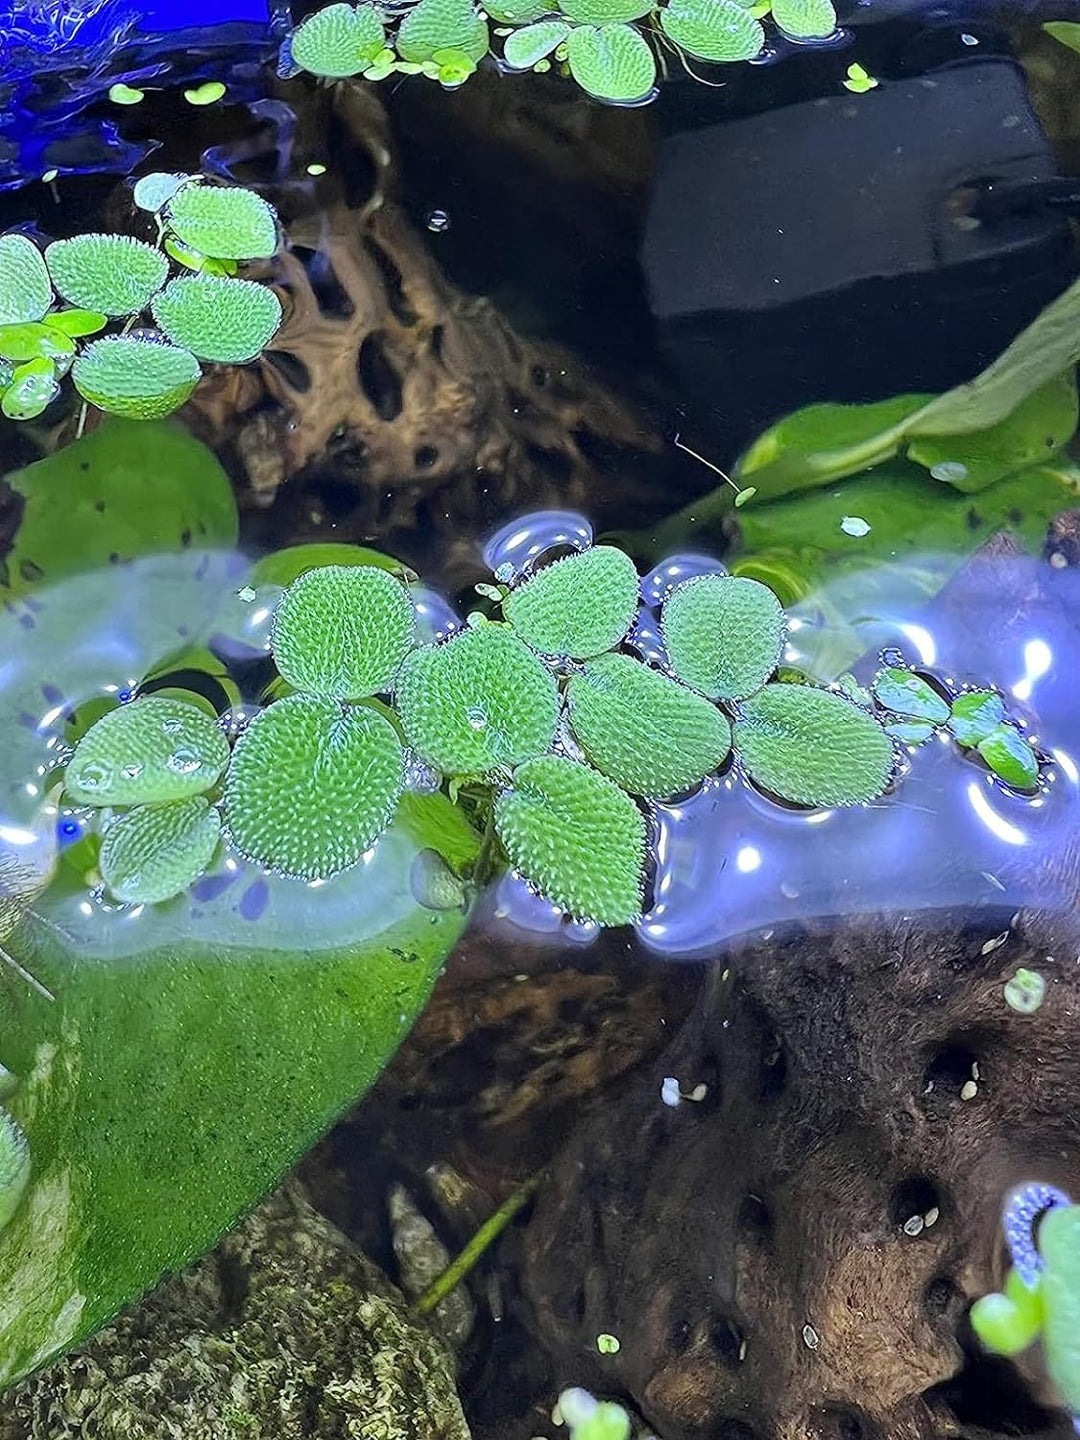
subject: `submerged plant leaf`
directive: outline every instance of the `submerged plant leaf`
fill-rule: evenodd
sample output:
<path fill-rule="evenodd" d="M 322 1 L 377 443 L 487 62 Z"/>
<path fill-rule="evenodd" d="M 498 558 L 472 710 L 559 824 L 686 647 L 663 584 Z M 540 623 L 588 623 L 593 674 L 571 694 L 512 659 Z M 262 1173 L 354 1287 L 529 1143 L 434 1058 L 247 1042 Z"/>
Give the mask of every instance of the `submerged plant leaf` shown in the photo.
<path fill-rule="evenodd" d="M 1021 733 L 1010 725 L 1001 724 L 983 739 L 979 741 L 977 746 L 979 753 L 990 768 L 1010 787 L 1023 791 L 1032 791 L 1038 786 L 1038 760 L 1030 745 Z"/>
<path fill-rule="evenodd" d="M 59 389 L 54 362 L 46 358 L 39 358 L 17 366 L 0 400 L 0 410 L 8 418 L 16 420 L 28 420 L 38 417 L 58 395 Z"/>
<path fill-rule="evenodd" d="M 445 50 L 462 50 L 475 64 L 487 53 L 489 46 L 488 26 L 484 15 L 476 9 L 471 0 L 419 0 L 400 23 L 395 46 L 403 61 L 419 63 L 433 60 L 437 52 Z"/>
<path fill-rule="evenodd" d="M 14 1215 L 25 1193 L 30 1177 L 31 1165 L 29 1148 L 25 1134 L 6 1109 L 0 1106 L 0 1230 L 4 1229 Z"/>
<path fill-rule="evenodd" d="M 391 823 L 404 778 L 403 747 L 392 725 L 374 709 L 361 706 L 344 707 L 333 699 L 297 694 L 276 702 L 259 713 L 237 741 L 226 779 L 223 804 L 228 837 L 241 854 L 269 871 L 310 881 L 329 878 L 353 866 Z"/>
<path fill-rule="evenodd" d="M 219 726 L 198 707 L 180 700 L 150 695 L 113 708 L 92 725 L 77 745 L 64 775 L 65 794 L 72 802 L 97 806 L 124 806 L 176 800 L 204 793 L 219 779 L 229 758 L 228 745 Z"/>
<path fill-rule="evenodd" d="M 637 609 L 639 580 L 632 562 L 623 551 L 602 544 L 546 565 L 522 585 L 508 593 L 502 609 L 519 636 L 534 649 L 545 655 L 586 659 L 618 645 L 629 629 Z"/>
<path fill-rule="evenodd" d="M 959 744 L 969 747 L 977 745 L 994 733 L 1005 720 L 1005 708 L 1002 699 L 995 691 L 978 690 L 962 693 L 953 700 L 948 723 L 951 732 Z"/>
<path fill-rule="evenodd" d="M 28 237 L 18 233 L 0 234 L 0 324 L 4 325 L 41 320 L 54 299 L 47 267 L 39 249 Z"/>
<path fill-rule="evenodd" d="M 308 571 L 328 566 L 371 566 L 386 570 L 400 578 L 406 575 L 405 567 L 397 560 L 379 551 L 363 546 L 331 542 L 317 542 L 289 546 L 260 557 L 249 572 L 248 583 L 252 585 L 278 585 L 287 587 Z"/>
<path fill-rule="evenodd" d="M 509 766 L 550 749 L 558 720 L 559 702 L 554 680 L 540 660 L 507 626 L 482 622 L 440 645 L 427 646 L 408 656 L 399 677 L 396 700 L 408 740 L 422 759 L 446 774 L 482 775 L 501 765 Z"/>
<path fill-rule="evenodd" d="M 71 371 L 75 386 L 82 397 L 102 410 L 121 416 L 136 419 L 160 418 L 173 412 L 189 398 L 202 374 L 198 361 L 190 351 L 147 337 L 128 336 L 106 337 L 93 342 L 76 358 Z"/>
<path fill-rule="evenodd" d="M 1043 23 L 1042 28 L 1055 39 L 1076 52 L 1080 52 L 1080 23 L 1067 21 L 1051 21 Z"/>
<path fill-rule="evenodd" d="M 753 579 L 719 575 L 703 575 L 679 584 L 667 599 L 662 609 L 662 632 L 671 667 L 684 682 L 712 699 L 741 699 L 759 689 L 777 667 L 783 643 L 785 616 L 773 591 Z"/>
<path fill-rule="evenodd" d="M 167 258 L 150 245 L 125 235 L 88 234 L 50 243 L 44 255 L 56 290 L 73 305 L 115 317 L 137 314 L 146 308 L 154 294 L 164 285 L 168 272 Z"/>
<path fill-rule="evenodd" d="M 173 279 L 152 302 L 153 315 L 160 328 L 174 344 L 185 347 L 201 359 L 215 362 L 238 364 L 253 360 L 268 344 L 281 323 L 282 311 L 278 297 L 268 286 L 250 281 L 205 275 Z"/>
<path fill-rule="evenodd" d="M 507 37 L 504 45 L 503 58 L 513 69 L 530 69 L 550 53 L 565 40 L 570 30 L 570 26 L 560 20 L 545 20 L 526 26 Z"/>
<path fill-rule="evenodd" d="M 188 175 L 168 172 L 152 172 L 136 181 L 133 191 L 133 202 L 139 208 L 153 214 L 159 213 L 180 188 L 192 177 Z"/>
<path fill-rule="evenodd" d="M 374 6 L 367 4 L 356 6 L 339 3 L 328 6 L 309 15 L 291 34 L 290 45 L 293 62 L 311 74 L 331 78 L 346 78 L 360 73 L 385 46 L 385 32 Z"/>
<path fill-rule="evenodd" d="M 764 31 L 760 21 L 734 0 L 674 0 L 659 10 L 660 22 L 666 35 L 689 54 L 712 62 L 733 62 L 749 60 L 759 54 L 764 45 Z"/>
<path fill-rule="evenodd" d="M 836 13 L 831 0 L 772 0 L 771 14 L 782 33 L 797 39 L 820 39 L 829 37 L 835 32 L 837 24 Z"/>
<path fill-rule="evenodd" d="M 46 315 L 43 322 L 50 328 L 72 338 L 81 338 L 98 332 L 105 327 L 108 318 L 104 313 L 78 308 L 72 308 L 52 312 Z"/>
<path fill-rule="evenodd" d="M 338 699 L 358 699 L 389 690 L 401 663 L 413 642 L 415 621 L 412 602 L 403 584 L 385 569 L 368 566 L 325 566 L 307 571 L 290 586 L 276 612 L 272 640 L 273 657 L 282 676 L 297 689 Z"/>
<path fill-rule="evenodd" d="M 897 667 L 885 667 L 878 672 L 874 680 L 874 696 L 883 708 L 896 714 L 923 720 L 936 724 L 947 720 L 950 712 L 948 704 L 926 680 L 913 671 Z"/>
<path fill-rule="evenodd" d="M 153 904 L 168 900 L 188 889 L 208 869 L 221 835 L 220 814 L 201 795 L 160 805 L 140 805 L 113 820 L 105 832 L 99 856 L 100 873 L 111 894 L 122 903 Z"/>
<path fill-rule="evenodd" d="M 167 254 L 179 264 L 192 271 L 213 276 L 231 276 L 236 275 L 239 263 L 235 260 L 207 256 L 178 240 L 175 236 L 167 235 L 162 244 Z"/>
<path fill-rule="evenodd" d="M 616 784 L 584 764 L 558 756 L 544 756 L 524 762 L 514 773 L 513 786 L 496 797 L 496 829 L 512 865 L 548 899 L 575 916 L 605 925 L 631 924 L 641 913 L 645 848 L 645 821 L 635 804 Z"/>
<path fill-rule="evenodd" d="M 578 23 L 600 26 L 639 19 L 655 8 L 654 0 L 559 0 L 558 8 L 569 18 Z"/>
<path fill-rule="evenodd" d="M 807 684 L 771 684 L 742 704 L 734 729 L 735 751 L 748 772 L 764 789 L 792 803 L 813 806 L 849 805 L 870 800 L 884 791 L 893 770 L 894 752 L 884 729 L 869 713 L 839 695 Z"/>
<path fill-rule="evenodd" d="M 567 58 L 572 76 L 582 89 L 597 99 L 619 103 L 634 103 L 648 98 L 656 80 L 656 64 L 653 52 L 641 34 L 630 24 L 607 24 L 598 28 L 582 25 L 573 29 L 567 39 Z"/>
<path fill-rule="evenodd" d="M 727 717 L 698 694 L 630 656 L 617 653 L 599 656 L 585 665 L 584 673 L 573 677 L 567 690 L 574 733 L 592 764 L 626 790 L 642 795 L 665 800 L 699 782 L 722 763 L 730 751 L 731 731 Z"/>
<path fill-rule="evenodd" d="M 170 228 L 181 241 L 202 255 L 235 260 L 262 258 L 272 256 L 277 246 L 277 229 L 275 212 L 258 194 L 245 188 L 192 183 L 184 186 L 173 195 L 166 208 L 166 217 Z"/>

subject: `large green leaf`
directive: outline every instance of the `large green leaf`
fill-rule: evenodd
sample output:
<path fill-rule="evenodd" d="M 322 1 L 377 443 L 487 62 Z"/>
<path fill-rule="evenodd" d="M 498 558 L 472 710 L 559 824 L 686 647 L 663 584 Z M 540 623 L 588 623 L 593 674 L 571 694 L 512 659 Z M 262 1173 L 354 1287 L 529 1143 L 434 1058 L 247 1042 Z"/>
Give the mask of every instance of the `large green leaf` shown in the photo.
<path fill-rule="evenodd" d="M 655 6 L 655 0 L 560 0 L 559 9 L 574 22 L 601 26 L 606 24 L 637 20 L 650 12 Z"/>
<path fill-rule="evenodd" d="M 753 59 L 764 46 L 764 31 L 759 21 L 734 0 L 673 0 L 659 11 L 661 25 L 667 36 L 689 54 L 714 62 L 733 62 Z"/>
<path fill-rule="evenodd" d="M 40 320 L 52 303 L 53 295 L 48 271 L 40 251 L 28 237 L 18 233 L 0 234 L 0 325 Z"/>
<path fill-rule="evenodd" d="M 125 316 L 141 312 L 165 282 L 168 271 L 167 258 L 153 247 L 126 235 L 86 234 L 50 243 L 44 255 L 56 290 L 71 304 L 111 316 Z"/>
<path fill-rule="evenodd" d="M 513 69 L 529 69 L 545 58 L 565 40 L 570 31 L 570 26 L 563 21 L 548 19 L 523 27 L 506 38 L 503 55 L 506 63 Z"/>
<path fill-rule="evenodd" d="M 267 257 L 273 254 L 277 245 L 276 214 L 264 199 L 251 190 L 236 187 L 189 183 L 181 187 L 168 202 L 165 212 L 170 229 L 186 245 L 206 256 L 237 260 Z"/>
<path fill-rule="evenodd" d="M 201 273 L 172 280 L 152 302 L 154 318 L 163 331 L 174 344 L 188 349 L 200 359 L 222 363 L 245 363 L 255 358 L 271 340 L 281 322 L 282 310 L 278 296 L 265 285 L 238 279 Z"/>
<path fill-rule="evenodd" d="M 385 45 L 384 28 L 373 5 L 367 4 L 356 7 L 343 3 L 336 3 L 319 10 L 308 16 L 291 35 L 289 43 L 293 62 L 311 74 L 331 78 L 344 78 L 358 74 L 370 63 Z"/>
<path fill-rule="evenodd" d="M 654 54 L 642 35 L 629 24 L 606 24 L 598 28 L 582 25 L 572 30 L 567 40 L 567 57 L 571 74 L 584 91 L 598 99 L 615 103 L 636 103 L 648 97 L 656 81 L 656 67 Z"/>
<path fill-rule="evenodd" d="M 178 409 L 190 396 L 202 374 L 198 361 L 190 351 L 166 343 L 158 337 L 127 335 L 115 335 L 94 341 L 79 354 L 71 370 L 76 389 L 85 400 L 110 414 L 142 420 L 162 418 Z"/>
<path fill-rule="evenodd" d="M 440 51 L 462 51 L 475 64 L 489 51 L 489 34 L 486 19 L 469 0 L 420 0 L 406 15 L 400 25 L 396 42 L 398 53 L 404 61 L 415 63 L 430 61 Z"/>
<path fill-rule="evenodd" d="M 832 35 L 836 28 L 836 13 L 831 0 L 773 0 L 771 11 L 773 19 L 784 34 L 797 39 L 823 39 Z"/>
<path fill-rule="evenodd" d="M 522 640 L 542 654 L 584 659 L 608 650 L 621 641 L 631 625 L 638 602 L 640 579 L 628 555 L 612 546 L 599 545 L 558 560 L 541 568 L 537 573 L 506 596 L 502 609 Z"/>

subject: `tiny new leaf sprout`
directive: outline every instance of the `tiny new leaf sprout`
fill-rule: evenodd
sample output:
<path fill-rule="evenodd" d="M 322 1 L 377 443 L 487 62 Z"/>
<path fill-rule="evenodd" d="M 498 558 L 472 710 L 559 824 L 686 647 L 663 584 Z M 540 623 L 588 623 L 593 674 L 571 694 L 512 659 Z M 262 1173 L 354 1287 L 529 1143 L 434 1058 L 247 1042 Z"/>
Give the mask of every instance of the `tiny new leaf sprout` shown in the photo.
<path fill-rule="evenodd" d="M 378 712 L 365 706 L 345 707 L 333 699 L 309 695 L 289 695 L 260 711 L 237 742 L 226 778 L 223 803 L 227 835 L 240 854 L 269 870 L 308 881 L 327 879 L 353 866 L 381 835 L 393 817 L 404 780 L 404 759 L 401 744 L 392 725 Z"/>
<path fill-rule="evenodd" d="M 747 578 L 712 574 L 696 577 L 677 586 L 663 605 L 661 621 L 664 640 L 672 670 L 685 683 L 711 699 L 736 700 L 757 692 L 777 667 L 783 645 L 785 616 L 774 593 L 760 582 Z"/>
<path fill-rule="evenodd" d="M 639 795 L 665 800 L 695 785 L 724 761 L 731 748 L 731 728 L 726 716 L 698 694 L 630 656 L 616 653 L 603 655 L 587 663 L 582 674 L 573 676 L 567 690 L 574 733 L 592 764 L 625 789 Z"/>
<path fill-rule="evenodd" d="M 152 301 L 153 318 L 170 341 L 189 350 L 202 360 L 240 365 L 254 359 L 268 344 L 281 323 L 282 311 L 277 295 L 266 286 L 250 281 L 201 274 L 172 280 Z"/>
<path fill-rule="evenodd" d="M 977 690 L 960 694 L 953 700 L 948 723 L 949 729 L 958 743 L 966 747 L 976 746 L 991 736 L 1005 720 L 1005 707 L 1001 698 L 995 691 Z"/>
<path fill-rule="evenodd" d="M 108 96 L 113 103 L 124 106 L 133 106 L 141 103 L 145 96 L 145 91 L 129 86 L 122 82 L 114 83 L 109 89 Z"/>
<path fill-rule="evenodd" d="M 43 323 L 51 329 L 74 339 L 82 338 L 97 333 L 105 327 L 109 318 L 103 313 L 80 308 L 52 311 L 44 317 Z"/>
<path fill-rule="evenodd" d="M 73 305 L 114 317 L 134 315 L 145 309 L 153 295 L 164 285 L 168 272 L 167 258 L 152 246 L 125 235 L 87 234 L 51 243 L 46 249 L 45 258 L 53 283 L 60 294 Z"/>
<path fill-rule="evenodd" d="M 29 1147 L 24 1133 L 6 1109 L 0 1107 L 0 1231 L 6 1226 L 14 1215 L 28 1186 L 31 1168 Z"/>
<path fill-rule="evenodd" d="M 70 337 L 42 322 L 29 322 L 25 323 L 0 326 L 0 357 L 18 363 L 40 358 L 63 363 L 75 354 L 75 346 Z"/>
<path fill-rule="evenodd" d="M 637 608 L 639 580 L 634 565 L 622 551 L 601 544 L 546 565 L 522 585 L 506 594 L 504 613 L 522 640 L 545 656 L 588 659 L 617 645 L 628 632 Z"/>
<path fill-rule="evenodd" d="M 865 93 L 877 87 L 879 83 L 877 79 L 869 74 L 861 64 L 853 63 L 847 67 L 847 78 L 842 82 L 845 88 L 853 93 L 860 94 Z"/>
<path fill-rule="evenodd" d="M 140 178 L 135 184 L 133 191 L 133 202 L 139 208 L 152 214 L 158 214 L 175 194 L 191 177 L 187 175 L 167 172 L 153 172 Z"/>
<path fill-rule="evenodd" d="M 180 241 L 205 256 L 237 260 L 270 257 L 277 247 L 277 225 L 275 213 L 268 203 L 253 191 L 241 188 L 192 182 L 181 186 L 167 203 L 164 211 L 169 228 Z"/>
<path fill-rule="evenodd" d="M 101 807 L 148 804 L 178 800 L 203 793 L 218 781 L 229 759 L 228 743 L 218 725 L 197 706 L 181 700 L 150 695 L 112 709 L 95 722 L 77 744 L 65 774 L 65 793 L 70 802 Z"/>
<path fill-rule="evenodd" d="M 779 29 L 786 35 L 797 40 L 824 39 L 834 34 L 837 23 L 836 13 L 831 0 L 772 0 L 771 14 Z"/>
<path fill-rule="evenodd" d="M 488 52 L 489 34 L 486 18 L 473 7 L 472 0 L 420 0 L 417 5 L 406 13 L 397 33 L 397 51 L 403 61 L 419 63 L 437 61 L 438 51 L 461 51 L 475 64 Z"/>
<path fill-rule="evenodd" d="M 46 313 L 53 301 L 53 291 L 45 261 L 37 247 L 28 237 L 17 233 L 0 235 L 0 325 L 39 321 Z"/>
<path fill-rule="evenodd" d="M 208 869 L 221 835 L 220 813 L 201 795 L 169 803 L 137 806 L 114 819 L 106 828 L 99 856 L 99 870 L 112 896 L 121 902 L 149 904 L 165 901 L 187 890 Z"/>
<path fill-rule="evenodd" d="M 1041 1280 L 1029 1287 L 1014 1268 L 1007 1273 L 1004 1291 L 983 1296 L 972 1305 L 969 1316 L 973 1331 L 984 1347 L 992 1353 L 1008 1357 L 1016 1356 L 1033 1344 L 1042 1331 L 1044 1318 Z"/>
<path fill-rule="evenodd" d="M 75 387 L 86 401 L 109 413 L 136 419 L 152 419 L 168 415 L 185 403 L 192 393 L 202 374 L 198 361 L 191 352 L 149 335 L 116 335 L 93 341 L 76 359 L 71 371 Z"/>
<path fill-rule="evenodd" d="M 482 775 L 500 766 L 511 766 L 550 749 L 558 723 L 559 703 L 555 680 L 537 656 L 507 626 L 483 622 L 444 643 L 416 650 L 404 661 L 395 698 L 407 738 L 422 759 L 444 773 L 458 775 Z"/>
<path fill-rule="evenodd" d="M 1038 787 L 1038 760 L 1030 745 L 1020 732 L 1010 725 L 1001 724 L 977 744 L 977 748 L 980 755 L 989 767 L 1010 787 L 1020 791 L 1031 792 Z"/>
<path fill-rule="evenodd" d="M 289 588 L 276 611 L 271 644 L 274 660 L 282 676 L 298 690 L 340 700 L 356 700 L 389 690 L 400 666 L 414 639 L 415 618 L 411 600 L 405 586 L 386 570 L 372 566 L 324 566 L 304 572 Z"/>
<path fill-rule="evenodd" d="M 609 24 L 598 28 L 582 25 L 573 29 L 567 39 L 567 58 L 571 74 L 582 89 L 595 98 L 616 103 L 636 103 L 648 98 L 656 82 L 656 63 L 653 51 L 637 29 L 627 24 Z"/>
<path fill-rule="evenodd" d="M 292 34 L 290 43 L 293 62 L 313 75 L 329 78 L 345 78 L 359 74 L 373 61 L 385 45 L 385 32 L 374 6 L 337 3 L 309 15 Z"/>
<path fill-rule="evenodd" d="M 762 24 L 735 0 L 672 0 L 659 11 L 661 27 L 667 36 L 690 55 L 712 62 L 734 62 L 752 59 L 760 53 L 766 41 Z"/>
<path fill-rule="evenodd" d="M 565 757 L 550 755 L 528 760 L 514 771 L 512 787 L 497 795 L 495 806 L 496 829 L 512 865 L 548 899 L 578 917 L 611 926 L 632 923 L 641 913 L 646 832 L 644 817 L 631 799 L 614 783 L 590 767 Z"/>
<path fill-rule="evenodd" d="M 220 81 L 208 81 L 196 87 L 183 90 L 184 99 L 193 106 L 200 107 L 211 105 L 224 97 L 226 93 L 226 85 Z"/>
<path fill-rule="evenodd" d="M 513 69 L 530 69 L 556 49 L 566 38 L 570 32 L 570 25 L 558 20 L 543 20 L 516 31 L 507 37 L 502 55 L 506 63 Z"/>
<path fill-rule="evenodd" d="M 886 667 L 878 671 L 874 681 L 874 696 L 882 708 L 897 715 L 936 724 L 946 721 L 950 714 L 950 706 L 926 680 L 913 671 L 897 667 Z"/>

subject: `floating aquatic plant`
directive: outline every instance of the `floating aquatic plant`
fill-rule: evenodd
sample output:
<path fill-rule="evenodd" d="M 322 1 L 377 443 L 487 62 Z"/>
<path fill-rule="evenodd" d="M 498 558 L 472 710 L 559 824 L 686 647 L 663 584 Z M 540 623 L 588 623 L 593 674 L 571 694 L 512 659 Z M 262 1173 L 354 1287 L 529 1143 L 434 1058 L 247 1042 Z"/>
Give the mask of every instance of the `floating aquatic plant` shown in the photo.
<path fill-rule="evenodd" d="M 882 668 L 875 677 L 873 691 L 876 699 L 883 709 L 917 720 L 938 724 L 950 719 L 950 706 L 925 679 L 914 671 L 893 666 Z"/>
<path fill-rule="evenodd" d="M 765 35 L 762 25 L 746 8 L 732 0 L 672 0 L 660 10 L 660 23 L 665 34 L 689 55 L 712 62 L 736 62 L 754 59 L 764 47 Z"/>
<path fill-rule="evenodd" d="M 72 802 L 97 806 L 139 805 L 180 799 L 201 794 L 218 780 L 229 758 L 228 745 L 219 726 L 194 704 L 150 695 L 111 709 L 87 731 L 76 747 L 65 773 L 65 792 Z"/>
<path fill-rule="evenodd" d="M 953 699 L 948 717 L 949 729 L 960 744 L 967 746 L 976 746 L 991 735 L 1006 719 L 1003 700 L 995 691 L 977 690 L 962 693 Z"/>
<path fill-rule="evenodd" d="M 47 247 L 45 258 L 53 283 L 60 295 L 74 305 L 115 317 L 124 317 L 140 313 L 164 284 L 168 273 L 167 257 L 150 245 L 125 235 L 87 234 L 53 242 Z"/>
<path fill-rule="evenodd" d="M 548 564 L 522 585 L 510 591 L 503 602 L 504 613 L 522 640 L 543 655 L 587 659 L 618 645 L 630 628 L 637 606 L 639 580 L 632 562 L 622 551 L 602 544 Z"/>
<path fill-rule="evenodd" d="M 310 73 L 321 77 L 340 78 L 356 75 L 368 66 L 385 46 L 384 27 L 374 7 L 368 4 L 355 6 L 338 2 L 310 15 L 292 33 L 290 44 L 293 62 Z"/>
<path fill-rule="evenodd" d="M 113 820 L 105 832 L 99 856 L 99 866 L 103 880 L 114 897 L 121 902 L 148 904 L 159 903 L 185 891 L 208 869 L 221 835 L 220 813 L 201 795 L 169 803 L 139 805 Z"/>
<path fill-rule="evenodd" d="M 747 697 L 759 689 L 777 667 L 783 642 L 785 616 L 773 591 L 753 579 L 718 575 L 702 575 L 676 586 L 661 610 L 663 636 L 672 670 L 687 684 L 712 699 L 734 700 Z"/>
<path fill-rule="evenodd" d="M 0 325 L 41 320 L 53 301 L 53 292 L 47 267 L 39 249 L 27 236 L 18 233 L 0 234 Z"/>
<path fill-rule="evenodd" d="M 1020 791 L 1032 791 L 1037 788 L 1039 773 L 1038 761 L 1030 744 L 1013 726 L 1002 724 L 978 743 L 976 748 L 984 761 L 1006 784 Z"/>
<path fill-rule="evenodd" d="M 396 49 L 402 60 L 417 63 L 436 60 L 441 52 L 460 51 L 475 65 L 489 50 L 489 35 L 486 19 L 470 0 L 421 0 L 406 12 L 397 33 Z"/>
<path fill-rule="evenodd" d="M 185 244 L 204 255 L 237 260 L 267 257 L 273 254 L 277 245 L 276 215 L 270 205 L 254 192 L 243 188 L 191 182 L 181 186 L 168 201 L 164 211 L 169 228 Z"/>
<path fill-rule="evenodd" d="M 93 342 L 77 357 L 72 368 L 72 377 L 76 388 L 85 400 L 113 414 L 136 419 L 154 419 L 170 414 L 189 398 L 202 375 L 197 359 L 190 351 L 149 336 L 121 335 L 101 338 Z"/>
<path fill-rule="evenodd" d="M 277 295 L 268 287 L 251 281 L 208 275 L 200 275 L 173 279 L 151 302 L 155 320 L 169 340 L 206 361 L 237 364 L 252 360 L 267 346 L 281 323 L 282 310 Z"/>
<path fill-rule="evenodd" d="M 550 19 L 539 21 L 515 31 L 505 39 L 503 57 L 507 65 L 514 69 L 531 69 L 558 47 L 568 36 L 571 27 L 563 21 Z"/>
<path fill-rule="evenodd" d="M 772 0 L 771 15 L 780 30 L 787 36 L 801 40 L 829 38 L 835 31 L 838 22 L 832 0 Z"/>
<path fill-rule="evenodd" d="M 151 172 L 137 180 L 133 188 L 133 201 L 137 207 L 155 215 L 159 213 L 180 188 L 191 179 L 188 175 L 170 172 Z"/>
<path fill-rule="evenodd" d="M 567 59 L 571 75 L 585 92 L 596 98 L 617 103 L 640 102 L 649 96 L 656 81 L 656 61 L 652 50 L 640 32 L 629 24 L 608 24 L 598 27 L 580 25 L 572 29 L 566 41 Z"/>
<path fill-rule="evenodd" d="M 29 1182 L 31 1166 L 29 1148 L 24 1133 L 6 1109 L 0 1106 L 0 1231 L 7 1225 L 17 1210 Z"/>

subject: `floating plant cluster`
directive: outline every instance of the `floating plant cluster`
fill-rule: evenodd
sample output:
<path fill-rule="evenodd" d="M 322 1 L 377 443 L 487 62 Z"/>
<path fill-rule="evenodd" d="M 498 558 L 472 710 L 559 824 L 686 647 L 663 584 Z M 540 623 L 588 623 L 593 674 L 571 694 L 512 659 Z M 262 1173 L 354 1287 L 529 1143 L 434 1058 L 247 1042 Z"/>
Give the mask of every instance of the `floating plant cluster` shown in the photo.
<path fill-rule="evenodd" d="M 237 277 L 238 262 L 272 256 L 277 246 L 277 221 L 271 206 L 251 190 L 208 183 L 200 176 L 154 173 L 137 181 L 134 203 L 157 219 L 157 246 L 127 235 L 96 233 L 53 241 L 42 251 L 29 236 L 15 231 L 0 236 L 0 410 L 12 420 L 37 418 L 59 393 L 61 379 L 70 371 L 75 388 L 86 402 L 114 414 L 140 419 L 162 417 L 184 404 L 203 375 L 201 362 L 239 364 L 256 358 L 282 322 L 280 300 L 267 285 Z M 170 278 L 170 259 L 187 272 Z M 154 326 L 138 323 L 149 314 Z"/>
<path fill-rule="evenodd" d="M 716 63 L 746 61 L 759 56 L 767 45 L 763 20 L 770 17 L 780 33 L 798 41 L 821 41 L 836 33 L 836 16 L 831 0 L 666 0 L 486 0 L 479 8 L 470 0 L 422 0 L 394 12 L 372 4 L 335 3 L 307 17 L 286 41 L 282 57 L 283 70 L 301 69 L 324 78 L 362 77 L 375 82 L 396 74 L 424 75 L 452 89 L 463 84 L 492 49 L 492 32 L 502 40 L 501 67 L 513 71 L 548 71 L 555 65 L 595 99 L 631 105 L 652 99 L 657 79 L 659 54 L 670 53 L 689 69 L 690 59 Z"/>
<path fill-rule="evenodd" d="M 109 710 L 79 740 L 64 775 L 64 803 L 90 808 L 103 818 L 98 868 L 107 891 L 124 903 L 156 903 L 184 891 L 213 865 L 221 843 L 270 872 L 309 882 L 327 880 L 365 859 L 391 822 L 408 783 L 447 788 L 488 832 L 487 860 L 504 860 L 555 906 L 603 925 L 631 924 L 643 911 L 649 844 L 648 805 L 681 796 L 731 764 L 765 795 L 794 806 L 831 807 L 864 803 L 883 792 L 897 771 L 897 742 L 917 745 L 943 724 L 1014 789 L 1032 789 L 1039 778 L 1035 755 L 992 691 L 965 692 L 949 703 L 921 676 L 893 665 L 878 672 L 873 692 L 823 688 L 778 670 L 785 634 L 785 615 L 771 590 L 755 580 L 713 572 L 688 579 L 669 591 L 659 616 L 667 668 L 632 654 L 641 583 L 631 559 L 613 546 L 595 545 L 544 565 L 516 583 L 480 586 L 502 617 L 470 616 L 469 625 L 439 643 L 419 644 L 410 590 L 396 573 L 367 564 L 321 566 L 299 574 L 276 607 L 270 644 L 278 675 L 269 702 L 245 725 L 230 752 L 222 726 L 192 699 L 145 695 Z"/>

